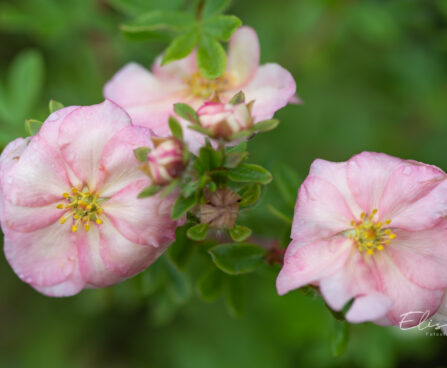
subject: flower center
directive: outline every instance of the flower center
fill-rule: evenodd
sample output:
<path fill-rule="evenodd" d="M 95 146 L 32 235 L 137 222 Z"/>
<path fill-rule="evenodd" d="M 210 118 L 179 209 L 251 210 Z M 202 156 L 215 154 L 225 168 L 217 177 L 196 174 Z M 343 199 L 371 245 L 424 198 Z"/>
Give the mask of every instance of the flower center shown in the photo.
<path fill-rule="evenodd" d="M 385 227 L 390 224 L 392 220 L 386 220 L 384 223 L 375 221 L 374 218 L 378 212 L 376 208 L 369 214 L 361 213 L 361 221 L 351 221 L 353 229 L 349 231 L 349 238 L 353 240 L 360 252 L 365 252 L 368 254 L 372 255 L 376 250 L 379 251 L 383 250 L 385 245 L 389 244 L 396 235 L 389 228 Z"/>
<path fill-rule="evenodd" d="M 72 231 L 76 232 L 79 226 L 83 225 L 85 231 L 89 231 L 91 221 L 99 225 L 103 222 L 99 216 L 103 211 L 99 203 L 102 200 L 95 194 L 89 192 L 86 187 L 81 191 L 76 188 L 72 188 L 72 193 L 63 193 L 64 203 L 59 203 L 57 206 L 58 209 L 69 209 L 69 211 L 60 218 L 59 222 L 62 224 L 66 222 L 70 217 L 73 217 Z"/>
<path fill-rule="evenodd" d="M 215 92 L 219 93 L 225 91 L 231 84 L 231 76 L 227 73 L 216 79 L 210 80 L 204 78 L 198 71 L 185 79 L 186 83 L 189 88 L 191 93 L 195 96 L 206 99 L 212 96 Z"/>

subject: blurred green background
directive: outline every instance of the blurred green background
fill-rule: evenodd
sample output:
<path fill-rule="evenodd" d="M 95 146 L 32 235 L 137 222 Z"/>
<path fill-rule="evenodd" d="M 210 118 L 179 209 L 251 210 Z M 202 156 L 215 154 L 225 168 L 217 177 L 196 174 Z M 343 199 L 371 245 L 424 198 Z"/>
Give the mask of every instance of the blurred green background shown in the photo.
<path fill-rule="evenodd" d="M 51 299 L 40 295 L 16 277 L 4 258 L 0 256 L 0 367 L 157 367 L 170 368 L 285 367 L 394 367 L 447 366 L 446 340 L 441 336 L 427 337 L 424 331 L 403 331 L 366 324 L 353 326 L 347 352 L 339 358 L 332 358 L 330 346 L 333 319 L 320 300 L 295 292 L 283 297 L 276 296 L 274 284 L 278 268 L 266 268 L 246 278 L 247 313 L 235 319 L 227 311 L 223 297 L 213 303 L 205 303 L 198 299 L 194 285 L 199 269 L 209 262 L 199 251 L 185 271 L 179 271 L 164 257 L 138 277 L 106 290 L 88 290 L 73 298 Z M 237 0 L 229 10 L 258 31 L 262 50 L 262 62 L 277 62 L 293 72 L 304 106 L 287 106 L 277 114 L 283 124 L 274 132 L 258 136 L 251 143 L 252 161 L 264 164 L 275 172 L 285 162 L 304 178 L 312 160 L 318 157 L 336 161 L 344 160 L 363 150 L 372 150 L 431 163 L 447 170 L 447 0 Z M 0 146 L 25 133 L 22 120 L 30 117 L 42 119 L 46 118 L 48 99 L 53 98 L 67 105 L 99 103 L 102 98 L 102 85 L 126 62 L 133 60 L 149 66 L 166 44 L 159 42 L 130 42 L 119 33 L 118 24 L 146 10 L 180 4 L 183 0 L 113 0 L 107 1 L 73 0 L 1 0 L 0 8 Z M 264 237 L 287 233 L 287 227 L 267 210 L 269 203 L 290 214 L 291 207 L 282 200 L 278 188 L 271 184 L 260 205 L 243 216 Z"/>

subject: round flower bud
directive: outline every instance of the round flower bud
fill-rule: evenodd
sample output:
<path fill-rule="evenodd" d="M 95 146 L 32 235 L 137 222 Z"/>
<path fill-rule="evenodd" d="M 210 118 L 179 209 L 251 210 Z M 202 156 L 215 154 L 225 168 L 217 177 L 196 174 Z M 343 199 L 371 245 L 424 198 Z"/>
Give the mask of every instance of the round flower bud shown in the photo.
<path fill-rule="evenodd" d="M 184 171 L 185 167 L 183 156 L 183 145 L 181 141 L 175 138 L 171 137 L 169 138 L 157 138 L 153 140 L 155 148 L 148 154 L 148 172 L 154 183 L 155 184 L 162 185 L 167 184 L 180 175 Z"/>
<path fill-rule="evenodd" d="M 250 111 L 245 103 L 234 104 L 226 104 L 218 102 L 207 102 L 198 109 L 197 114 L 198 114 L 200 123 L 202 127 L 210 131 L 214 138 L 222 138 L 229 141 L 233 135 L 241 131 L 249 129 L 253 126 L 253 120 L 250 114 Z"/>

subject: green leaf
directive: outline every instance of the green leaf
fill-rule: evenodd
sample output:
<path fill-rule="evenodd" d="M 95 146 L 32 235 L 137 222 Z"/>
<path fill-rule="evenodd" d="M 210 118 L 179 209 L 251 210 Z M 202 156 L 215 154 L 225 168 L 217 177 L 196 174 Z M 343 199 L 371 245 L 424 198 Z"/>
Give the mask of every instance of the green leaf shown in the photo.
<path fill-rule="evenodd" d="M 210 79 L 214 79 L 220 77 L 225 72 L 227 63 L 225 51 L 220 43 L 215 39 L 205 34 L 204 33 L 200 39 L 197 54 L 197 60 L 199 69 L 201 73 L 205 78 Z"/>
<path fill-rule="evenodd" d="M 180 178 L 176 178 L 170 182 L 160 194 L 161 197 L 164 198 L 168 196 L 173 190 L 179 186 L 180 182 Z"/>
<path fill-rule="evenodd" d="M 246 152 L 247 148 L 247 144 L 246 142 L 242 142 L 234 146 L 227 147 L 226 146 L 225 151 L 227 154 L 238 153 L 242 153 Z"/>
<path fill-rule="evenodd" d="M 50 99 L 49 104 L 49 110 L 50 114 L 63 108 L 64 108 L 64 105 L 61 103 L 52 99 Z"/>
<path fill-rule="evenodd" d="M 238 203 L 240 207 L 244 207 L 249 206 L 257 202 L 260 196 L 262 191 L 261 186 L 260 184 L 250 184 L 243 187 L 242 187 L 238 194 L 240 195 L 241 199 L 242 200 Z"/>
<path fill-rule="evenodd" d="M 169 257 L 174 264 L 181 270 L 185 268 L 191 257 L 195 248 L 191 242 L 187 237 L 187 233 L 188 229 L 187 226 L 181 226 L 176 229 L 176 234 L 174 243 L 170 245 L 168 252 Z"/>
<path fill-rule="evenodd" d="M 198 200 L 196 195 L 185 198 L 183 196 L 179 196 L 174 205 L 172 209 L 171 215 L 172 219 L 176 220 L 181 218 L 183 216 L 191 209 L 196 205 Z"/>
<path fill-rule="evenodd" d="M 280 193 L 283 198 L 288 205 L 293 208 L 295 205 L 298 190 L 300 182 L 300 179 L 296 171 L 290 167 L 284 164 L 280 164 L 275 167 L 274 175 L 275 179 L 274 182 Z"/>
<path fill-rule="evenodd" d="M 208 230 L 208 224 L 198 224 L 188 229 L 187 235 L 188 237 L 189 238 L 193 240 L 198 241 L 204 240 L 207 234 Z"/>
<path fill-rule="evenodd" d="M 221 294 L 223 290 L 223 275 L 214 265 L 207 270 L 198 278 L 196 287 L 197 293 L 202 300 L 206 302 L 212 302 L 218 299 Z"/>
<path fill-rule="evenodd" d="M 184 184 L 181 193 L 184 198 L 188 198 L 189 197 L 197 191 L 200 185 L 198 184 L 200 184 L 198 180 L 191 180 L 185 183 Z"/>
<path fill-rule="evenodd" d="M 32 119 L 27 119 L 25 122 L 25 128 L 27 133 L 31 136 L 36 135 L 39 131 L 43 123 L 40 121 Z"/>
<path fill-rule="evenodd" d="M 262 265 L 264 262 L 265 250 L 255 245 L 247 243 L 240 243 L 236 244 L 232 243 L 221 244 L 214 247 L 209 250 L 212 259 L 218 268 L 227 273 L 232 275 L 236 275 L 251 272 Z"/>
<path fill-rule="evenodd" d="M 253 130 L 257 131 L 258 132 L 266 132 L 274 129 L 278 126 L 279 122 L 279 120 L 275 119 L 271 119 L 269 120 L 265 120 L 258 123 L 253 126 Z"/>
<path fill-rule="evenodd" d="M 226 154 L 225 156 L 225 160 L 223 164 L 223 166 L 227 168 L 232 169 L 240 165 L 242 161 L 243 161 L 248 158 L 248 153 L 246 152 L 242 152 L 244 153 L 234 153 Z"/>
<path fill-rule="evenodd" d="M 134 154 L 138 161 L 143 162 L 147 162 L 148 160 L 147 156 L 151 150 L 149 147 L 139 147 L 133 150 Z"/>
<path fill-rule="evenodd" d="M 292 218 L 272 205 L 270 204 L 267 205 L 267 206 L 270 212 L 275 216 L 281 220 L 288 224 L 291 224 L 292 222 Z"/>
<path fill-rule="evenodd" d="M 232 97 L 229 102 L 229 104 L 235 105 L 237 104 L 244 103 L 245 101 L 245 95 L 243 91 L 240 91 Z"/>
<path fill-rule="evenodd" d="M 248 138 L 254 134 L 253 130 L 249 129 L 250 130 L 245 130 L 238 132 L 234 134 L 230 137 L 230 140 L 235 140 L 244 139 Z"/>
<path fill-rule="evenodd" d="M 204 128 L 199 125 L 189 125 L 188 127 L 189 129 L 197 131 L 209 137 L 212 137 L 212 133 L 208 130 Z"/>
<path fill-rule="evenodd" d="M 239 225 L 235 225 L 232 229 L 229 230 L 230 235 L 233 240 L 237 242 L 240 242 L 245 240 L 252 234 L 252 230 L 250 228 L 243 226 Z"/>
<path fill-rule="evenodd" d="M 191 27 L 195 24 L 195 20 L 192 14 L 186 12 L 164 11 L 153 11 L 139 16 L 136 20 L 120 26 L 120 29 L 126 34 L 150 33 L 160 31 L 166 31 L 177 32 L 184 31 Z"/>
<path fill-rule="evenodd" d="M 206 18 L 223 12 L 227 9 L 230 4 L 230 0 L 206 0 L 202 12 L 203 17 Z"/>
<path fill-rule="evenodd" d="M 228 178 L 235 182 L 251 182 L 263 184 L 267 184 L 271 182 L 272 176 L 270 172 L 264 168 L 258 165 L 252 164 L 242 164 L 235 168 L 231 169 L 228 173 Z"/>
<path fill-rule="evenodd" d="M 223 157 L 222 156 L 222 152 L 214 150 L 213 148 L 209 146 L 205 146 L 200 149 L 199 153 L 199 157 L 202 163 L 202 166 L 206 172 L 207 171 L 212 170 L 220 167 L 221 166 Z"/>
<path fill-rule="evenodd" d="M 181 126 L 179 122 L 174 117 L 170 116 L 169 119 L 169 125 L 172 135 L 176 138 L 180 140 L 183 140 L 183 131 Z"/>
<path fill-rule="evenodd" d="M 194 109 L 190 106 L 186 104 L 182 103 L 177 103 L 175 104 L 174 105 L 174 110 L 176 114 L 185 119 L 193 123 L 198 124 L 199 120 L 197 115 Z"/>
<path fill-rule="evenodd" d="M 234 317 L 238 317 L 244 314 L 246 308 L 247 300 L 247 290 L 246 282 L 245 278 L 239 277 L 227 277 L 225 285 L 226 306 L 230 314 Z"/>
<path fill-rule="evenodd" d="M 159 192 L 163 187 L 158 185 L 157 185 L 154 184 L 147 187 L 142 191 L 139 193 L 138 198 L 144 198 L 152 196 Z"/>
<path fill-rule="evenodd" d="M 331 351 L 333 356 L 336 357 L 341 356 L 346 350 L 349 338 L 349 324 L 346 322 L 342 322 L 334 319 L 334 325 L 332 334 L 331 339 Z"/>
<path fill-rule="evenodd" d="M 199 37 L 199 33 L 195 29 L 181 35 L 177 37 L 170 43 L 165 52 L 162 61 L 161 65 L 165 65 L 173 61 L 182 59 L 190 54 L 196 45 L 198 41 Z"/>
<path fill-rule="evenodd" d="M 228 41 L 231 37 L 234 32 L 242 23 L 240 19 L 235 16 L 229 15 L 218 15 L 207 19 L 204 23 L 203 28 L 206 33 L 210 36 L 218 39 L 222 41 Z"/>

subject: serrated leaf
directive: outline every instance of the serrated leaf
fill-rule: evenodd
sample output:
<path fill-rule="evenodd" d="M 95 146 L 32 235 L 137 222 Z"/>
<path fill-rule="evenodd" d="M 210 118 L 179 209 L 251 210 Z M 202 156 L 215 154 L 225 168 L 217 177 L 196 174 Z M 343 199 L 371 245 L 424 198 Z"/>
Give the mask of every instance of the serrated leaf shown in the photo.
<path fill-rule="evenodd" d="M 191 240 L 199 241 L 204 240 L 207 234 L 209 228 L 208 224 L 198 224 L 188 229 L 187 234 L 188 238 L 193 239 Z"/>
<path fill-rule="evenodd" d="M 203 28 L 206 33 L 210 36 L 219 40 L 224 41 L 228 41 L 236 29 L 241 26 L 242 23 L 240 19 L 235 16 L 231 15 L 217 15 L 207 19 L 204 23 Z"/>
<path fill-rule="evenodd" d="M 179 196 L 174 205 L 172 209 L 171 215 L 172 219 L 176 220 L 181 218 L 182 217 L 191 209 L 196 205 L 198 200 L 196 195 L 185 198 L 183 196 Z"/>
<path fill-rule="evenodd" d="M 40 121 L 32 119 L 27 119 L 25 122 L 25 129 L 27 133 L 31 136 L 36 135 L 39 131 L 43 123 Z"/>
<path fill-rule="evenodd" d="M 334 325 L 332 334 L 331 339 L 331 351 L 333 356 L 336 357 L 341 356 L 346 350 L 349 338 L 349 326 L 347 322 L 342 322 L 334 319 Z"/>
<path fill-rule="evenodd" d="M 246 282 L 245 278 L 239 277 L 226 277 L 225 287 L 226 305 L 229 312 L 233 317 L 239 317 L 243 315 L 245 311 L 247 302 L 247 297 Z"/>
<path fill-rule="evenodd" d="M 223 289 L 223 274 L 214 265 L 207 270 L 198 278 L 196 287 L 197 293 L 202 300 L 206 302 L 212 302 L 218 299 L 222 293 Z"/>
<path fill-rule="evenodd" d="M 257 202 L 260 196 L 262 191 L 261 186 L 260 184 L 249 184 L 251 185 L 246 185 L 243 187 L 241 189 L 238 193 L 240 195 L 241 199 L 242 200 L 238 203 L 240 207 L 244 207 L 249 206 Z"/>
<path fill-rule="evenodd" d="M 168 252 L 169 257 L 174 264 L 181 270 L 185 268 L 191 257 L 194 250 L 194 247 L 190 240 L 187 237 L 187 233 L 188 229 L 187 226 L 181 226 L 176 229 L 176 234 L 174 243 L 170 245 Z"/>
<path fill-rule="evenodd" d="M 200 123 L 199 122 L 198 117 L 194 109 L 190 106 L 184 103 L 178 103 L 174 104 L 174 109 L 175 113 L 186 120 L 196 124 Z"/>
<path fill-rule="evenodd" d="M 54 112 L 59 110 L 65 107 L 64 106 L 64 105 L 56 100 L 50 99 L 49 104 L 49 110 L 50 114 L 54 113 Z"/>
<path fill-rule="evenodd" d="M 265 250 L 255 245 L 247 243 L 229 243 L 227 244 L 221 244 L 214 247 L 209 250 L 211 256 L 213 261 L 219 269 L 231 275 L 235 275 L 252 272 L 253 271 L 264 263 Z"/>
<path fill-rule="evenodd" d="M 134 154 L 138 161 L 143 162 L 147 162 L 148 160 L 147 156 L 151 150 L 149 147 L 139 147 L 133 150 Z"/>
<path fill-rule="evenodd" d="M 265 120 L 257 123 L 253 126 L 253 130 L 257 131 L 258 132 L 266 132 L 274 129 L 278 126 L 279 122 L 279 120 L 275 119 L 271 119 L 269 120 Z"/>
<path fill-rule="evenodd" d="M 206 18 L 225 11 L 227 9 L 231 2 L 230 0 L 206 0 L 202 12 L 203 17 Z"/>
<path fill-rule="evenodd" d="M 205 78 L 210 79 L 214 79 L 220 77 L 225 72 L 227 63 L 225 51 L 220 43 L 215 39 L 205 34 L 203 34 L 200 39 L 198 48 L 197 53 L 197 60 L 199 69 L 201 73 Z"/>
<path fill-rule="evenodd" d="M 158 193 L 163 187 L 158 185 L 153 184 L 145 188 L 144 190 L 139 193 L 138 198 L 144 198 L 152 196 Z"/>
<path fill-rule="evenodd" d="M 233 240 L 237 242 L 240 242 L 245 240 L 252 234 L 252 230 L 247 227 L 239 225 L 235 225 L 232 229 L 229 230 L 230 235 Z"/>
<path fill-rule="evenodd" d="M 240 91 L 237 93 L 230 99 L 229 104 L 235 105 L 237 104 L 244 103 L 245 101 L 245 95 L 243 91 Z"/>
<path fill-rule="evenodd" d="M 264 168 L 258 165 L 252 164 L 248 164 L 244 163 L 233 169 L 229 170 L 228 174 L 228 178 L 233 181 L 238 182 L 250 182 L 263 184 L 267 184 L 271 182 L 272 176 L 270 172 Z"/>
<path fill-rule="evenodd" d="M 182 141 L 183 139 L 183 131 L 181 126 L 179 122 L 174 117 L 170 116 L 169 119 L 169 125 L 172 135 L 176 138 Z"/>
<path fill-rule="evenodd" d="M 198 42 L 199 36 L 198 32 L 194 29 L 181 35 L 177 37 L 170 43 L 165 52 L 161 64 L 165 65 L 173 61 L 182 59 L 189 55 L 193 50 Z"/>

